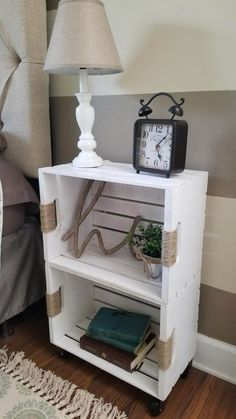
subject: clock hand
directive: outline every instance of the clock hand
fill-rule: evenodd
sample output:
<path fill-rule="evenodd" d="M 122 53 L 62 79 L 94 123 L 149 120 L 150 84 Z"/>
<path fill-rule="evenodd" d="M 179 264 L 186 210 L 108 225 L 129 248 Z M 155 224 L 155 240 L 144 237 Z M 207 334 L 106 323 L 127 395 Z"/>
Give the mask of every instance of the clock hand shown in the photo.
<path fill-rule="evenodd" d="M 166 136 L 165 135 L 157 145 L 156 143 L 156 147 L 158 147 L 162 142 L 163 141 L 167 138 L 168 134 Z"/>

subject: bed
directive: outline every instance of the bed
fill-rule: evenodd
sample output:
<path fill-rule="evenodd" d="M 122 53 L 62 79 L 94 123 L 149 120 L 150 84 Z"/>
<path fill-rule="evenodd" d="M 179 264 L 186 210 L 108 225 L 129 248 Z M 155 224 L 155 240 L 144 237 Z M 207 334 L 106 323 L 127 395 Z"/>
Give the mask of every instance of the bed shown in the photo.
<path fill-rule="evenodd" d="M 37 184 L 38 168 L 51 165 L 51 154 L 49 112 L 48 77 L 43 68 L 47 45 L 46 36 L 46 0 L 0 0 L 0 149 L 0 249 L 1 255 L 0 278 L 0 331 L 6 331 L 6 322 L 14 316 L 36 301 L 42 298 L 45 292 L 45 281 L 42 240 L 38 218 L 39 199 L 37 193 Z"/>

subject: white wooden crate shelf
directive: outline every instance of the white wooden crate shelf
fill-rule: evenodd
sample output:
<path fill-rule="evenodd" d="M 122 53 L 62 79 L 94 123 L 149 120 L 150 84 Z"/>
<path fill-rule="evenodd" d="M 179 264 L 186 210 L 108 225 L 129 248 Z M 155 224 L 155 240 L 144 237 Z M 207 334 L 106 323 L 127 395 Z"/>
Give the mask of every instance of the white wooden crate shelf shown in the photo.
<path fill-rule="evenodd" d="M 170 189 L 174 187 L 178 187 L 187 182 L 191 182 L 196 176 L 205 176 L 206 172 L 200 172 L 189 170 L 185 170 L 182 174 L 177 174 L 168 179 L 164 177 L 147 174 L 145 173 L 136 174 L 135 170 L 133 169 L 132 165 L 128 164 L 117 163 L 106 161 L 103 166 L 96 168 L 74 168 L 71 164 L 67 164 L 44 168 L 39 170 L 39 173 L 42 173 L 56 175 L 73 177 L 83 179 L 94 179 L 102 181 L 120 183 L 126 185 L 142 186 L 147 188 Z"/>
<path fill-rule="evenodd" d="M 159 305 L 167 303 L 161 299 L 161 282 L 148 280 L 144 274 L 143 263 L 129 255 L 127 249 L 121 251 L 109 256 L 103 255 L 96 246 L 89 246 L 81 258 L 77 259 L 72 256 L 70 252 L 64 255 L 53 258 L 50 262 L 50 266 L 69 273 L 85 278 L 103 286 L 126 293 L 148 302 Z"/>
<path fill-rule="evenodd" d="M 140 367 L 131 373 L 124 370 L 111 363 L 80 348 L 79 341 L 80 343 L 80 338 L 85 332 L 92 317 L 80 321 L 74 328 L 70 330 L 63 336 L 54 342 L 54 344 L 63 349 L 96 366 L 104 370 L 138 388 L 156 397 L 158 392 L 157 385 L 158 387 L 158 365 L 156 361 L 157 357 L 157 351 L 155 347 L 148 353 Z"/>
<path fill-rule="evenodd" d="M 157 397 L 157 393 L 158 377 L 159 373 L 157 359 L 157 349 L 153 348 L 147 355 L 144 361 L 138 370 L 131 373 L 124 370 L 80 348 L 80 338 L 86 331 L 90 322 L 100 307 L 111 307 L 116 309 L 129 310 L 137 312 L 148 313 L 151 317 L 151 330 L 158 338 L 160 326 L 160 307 L 152 305 L 109 289 L 98 286 L 90 281 L 86 281 L 71 274 L 65 275 L 65 271 L 59 271 L 54 268 L 50 268 L 49 277 L 54 279 L 54 286 L 61 289 L 62 301 L 62 305 L 60 313 L 53 317 L 49 318 L 50 330 L 50 339 L 53 344 L 83 359 L 123 380 L 124 380 L 150 394 Z M 84 294 L 80 293 L 83 288 Z M 71 312 L 68 311 L 71 307 Z M 87 301 L 85 300 L 86 295 Z"/>
<path fill-rule="evenodd" d="M 107 162 L 102 167 L 77 169 L 70 164 L 40 169 L 39 174 L 41 204 L 46 205 L 56 201 L 56 227 L 53 231 L 43 234 L 46 266 L 47 293 L 51 296 L 61 290 L 62 300 L 61 313 L 49 318 L 50 339 L 53 344 L 95 365 L 161 400 L 165 400 L 179 377 L 195 354 L 197 329 L 200 277 L 201 269 L 207 181 L 207 173 L 187 170 L 168 179 L 164 177 L 147 174 L 136 174 L 131 165 Z M 173 336 L 173 351 L 171 361 L 167 369 L 157 367 L 155 350 L 150 353 L 139 371 L 129 373 L 88 352 L 81 349 L 79 345 L 81 320 L 105 305 L 112 306 L 126 310 L 150 314 L 155 332 L 164 344 Z M 107 249 L 119 243 L 129 231 L 135 217 L 140 214 L 143 219 L 162 223 L 165 232 L 177 231 L 176 261 L 170 266 L 162 266 L 162 275 L 159 282 L 151 281 L 145 277 L 142 263 L 134 258 L 126 247 L 108 257 L 101 253 L 95 238 L 89 245 L 80 258 L 73 258 L 72 253 L 72 240 L 62 241 L 62 236 L 72 227 L 78 205 L 88 179 L 95 181 L 85 203 L 85 209 L 96 192 L 97 185 L 102 181 L 106 182 L 103 192 L 92 211 L 80 227 L 79 245 L 93 228 L 99 228 Z"/>

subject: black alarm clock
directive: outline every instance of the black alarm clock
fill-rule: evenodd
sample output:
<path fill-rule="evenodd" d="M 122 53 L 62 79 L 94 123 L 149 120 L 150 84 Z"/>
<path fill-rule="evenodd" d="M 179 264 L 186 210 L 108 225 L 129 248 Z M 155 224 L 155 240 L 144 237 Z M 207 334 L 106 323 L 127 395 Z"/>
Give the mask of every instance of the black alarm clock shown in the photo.
<path fill-rule="evenodd" d="M 182 116 L 183 112 L 181 106 L 184 102 L 183 97 L 178 104 L 173 97 L 167 93 L 162 92 L 153 96 L 146 105 L 141 101 L 142 106 L 139 112 L 139 116 L 145 116 L 145 119 L 139 119 L 135 122 L 134 127 L 133 152 L 133 165 L 137 173 L 141 172 L 150 172 L 164 175 L 167 177 L 174 173 L 179 173 L 183 171 L 185 166 L 187 143 L 188 123 L 183 120 L 174 120 L 175 115 Z M 156 96 L 164 95 L 170 97 L 175 105 L 168 110 L 173 114 L 172 119 L 150 119 L 146 117 L 153 111 L 148 105 Z"/>

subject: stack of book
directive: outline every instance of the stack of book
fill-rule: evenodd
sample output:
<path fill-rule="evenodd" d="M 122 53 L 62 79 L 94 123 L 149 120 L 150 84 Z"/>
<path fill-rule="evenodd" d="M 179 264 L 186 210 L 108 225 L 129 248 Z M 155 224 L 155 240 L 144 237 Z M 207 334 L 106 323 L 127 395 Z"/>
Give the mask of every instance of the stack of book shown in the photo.
<path fill-rule="evenodd" d="M 80 347 L 85 350 L 94 354 L 119 367 L 131 372 L 140 366 L 146 354 L 151 350 L 155 343 L 155 335 L 151 330 L 150 325 L 151 319 L 149 315 L 142 314 L 118 310 L 112 308 L 102 307 L 96 314 L 89 326 L 86 332 L 80 339 Z"/>

